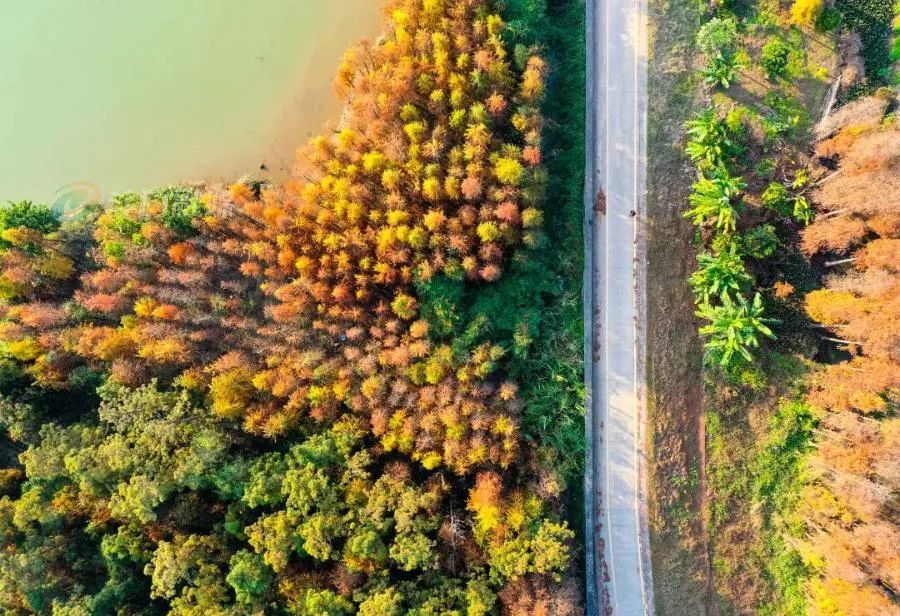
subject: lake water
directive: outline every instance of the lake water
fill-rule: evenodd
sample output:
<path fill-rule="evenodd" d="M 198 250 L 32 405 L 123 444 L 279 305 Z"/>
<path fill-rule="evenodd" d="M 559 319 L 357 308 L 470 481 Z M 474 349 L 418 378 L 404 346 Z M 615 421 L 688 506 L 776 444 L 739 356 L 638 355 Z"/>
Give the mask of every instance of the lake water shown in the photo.
<path fill-rule="evenodd" d="M 127 190 L 141 190 L 179 181 L 235 179 L 246 174 L 267 177 L 259 167 L 264 164 L 275 177 L 283 176 L 293 164 L 295 150 L 330 122 L 334 126 L 341 112 L 332 85 L 334 71 L 345 48 L 364 37 L 374 38 L 379 28 L 379 0 L 163 0 L 119 2 L 114 0 L 1 0 L 0 5 L 0 201 L 25 198 L 48 203 L 67 191 L 98 192 L 104 197 Z"/>

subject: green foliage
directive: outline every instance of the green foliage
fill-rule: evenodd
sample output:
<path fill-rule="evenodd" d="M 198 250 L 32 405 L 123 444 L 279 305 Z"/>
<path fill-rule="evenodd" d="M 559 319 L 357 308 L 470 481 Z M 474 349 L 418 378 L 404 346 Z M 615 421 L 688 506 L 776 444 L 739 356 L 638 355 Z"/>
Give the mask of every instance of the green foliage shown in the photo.
<path fill-rule="evenodd" d="M 714 17 L 702 25 L 697 34 L 696 40 L 698 48 L 706 55 L 707 65 L 700 71 L 706 84 L 713 87 L 720 86 L 727 89 L 736 78 L 736 70 L 738 66 L 736 55 L 738 39 L 736 22 L 729 18 Z"/>
<path fill-rule="evenodd" d="M 5 396 L 0 396 L 0 424 L 6 431 L 9 439 L 14 442 L 29 444 L 35 442 L 38 438 L 40 428 L 43 418 L 33 405 L 17 402 Z"/>
<path fill-rule="evenodd" d="M 163 206 L 161 220 L 164 226 L 183 237 L 189 236 L 195 233 L 193 225 L 193 220 L 205 214 L 207 209 L 193 189 L 182 187 L 173 186 L 151 191 L 148 195 L 148 200 L 161 202 Z"/>
<path fill-rule="evenodd" d="M 10 202 L 0 207 L 0 233 L 8 229 L 21 228 L 31 229 L 43 234 L 53 233 L 60 228 L 59 216 L 46 205 L 37 205 L 29 201 L 25 200 L 17 202 Z M 4 243 L 0 247 L 8 247 Z"/>
<path fill-rule="evenodd" d="M 785 75 L 789 59 L 790 49 L 786 43 L 780 38 L 772 38 L 763 46 L 761 54 L 760 62 L 767 76 L 770 80 L 774 80 Z"/>
<path fill-rule="evenodd" d="M 763 206 L 774 211 L 783 216 L 789 216 L 792 210 L 791 201 L 792 201 L 790 193 L 786 187 L 781 182 L 773 182 L 766 188 L 761 197 Z"/>
<path fill-rule="evenodd" d="M 375 593 L 359 605 L 359 616 L 401 616 L 403 612 L 401 606 L 403 599 L 402 595 L 394 588 L 387 588 L 389 589 Z"/>
<path fill-rule="evenodd" d="M 743 126 L 740 115 L 736 113 L 731 113 L 725 118 L 720 118 L 715 110 L 709 109 L 700 113 L 685 124 L 688 140 L 684 151 L 701 170 L 710 170 L 725 166 L 741 153 L 741 148 L 738 142 Z"/>
<path fill-rule="evenodd" d="M 774 255 L 780 243 L 775 231 L 775 227 L 769 223 L 751 228 L 739 238 L 740 250 L 746 255 L 758 260 L 764 260 Z"/>
<path fill-rule="evenodd" d="M 712 170 L 708 176 L 702 174 L 698 180 L 693 186 L 693 191 L 689 198 L 692 208 L 684 213 L 685 218 L 692 218 L 694 223 L 699 226 L 705 226 L 713 224 L 721 233 L 729 233 L 735 231 L 740 207 L 739 197 L 745 185 L 741 178 L 731 176 L 722 166 Z"/>
<path fill-rule="evenodd" d="M 811 223 L 813 218 L 813 211 L 811 203 L 803 196 L 801 195 L 794 198 L 792 214 L 795 219 L 802 224 L 807 225 Z"/>
<path fill-rule="evenodd" d="M 767 139 L 771 142 L 776 142 L 780 139 L 798 137 L 807 126 L 809 122 L 808 113 L 796 99 L 776 91 L 769 91 L 764 98 L 764 104 L 770 109 L 763 119 L 763 124 Z"/>
<path fill-rule="evenodd" d="M 446 337 L 456 332 L 461 321 L 460 306 L 462 301 L 465 284 L 460 280 L 455 280 L 443 275 L 439 275 L 424 283 L 420 282 L 415 286 L 420 303 L 420 316 L 429 323 L 433 335 L 438 338 Z"/>
<path fill-rule="evenodd" d="M 707 416 L 708 454 L 711 458 L 708 481 L 716 496 L 713 507 L 714 541 L 730 541 L 736 532 L 748 534 L 746 548 L 739 553 L 740 564 L 720 559 L 717 573 L 725 584 L 741 584 L 752 574 L 759 585 L 757 611 L 763 614 L 801 614 L 806 612 L 806 586 L 812 572 L 798 553 L 795 538 L 802 538 L 799 515 L 803 506 L 802 493 L 813 477 L 806 469 L 806 453 L 812 449 L 816 423 L 808 407 L 794 393 L 778 403 L 767 420 L 751 433 L 747 431 L 745 406 L 748 402 L 746 388 L 743 396 L 733 407 L 711 411 Z M 756 390 L 762 392 L 774 386 L 780 392 L 797 388 L 805 375 L 805 369 L 778 365 L 790 359 L 770 354 L 771 362 L 755 369 L 768 372 L 768 381 Z"/>
<path fill-rule="evenodd" d="M 21 466 L 8 469 L 0 502 L 0 609 L 59 614 L 387 614 L 488 616 L 500 612 L 500 589 L 524 574 L 537 593 L 550 592 L 572 560 L 574 535 L 558 515 L 563 473 L 574 478 L 583 458 L 583 392 L 580 307 L 570 288 L 580 278 L 583 87 L 582 41 L 570 36 L 584 3 L 510 0 L 510 28 L 484 7 L 407 0 L 414 12 L 395 11 L 397 25 L 411 19 L 416 40 L 428 33 L 429 51 L 460 81 L 443 90 L 436 75 L 422 73 L 405 83 L 406 64 L 389 65 L 377 88 L 404 82 L 400 162 L 391 146 L 350 147 L 383 129 L 347 131 L 321 143 L 324 198 L 284 186 L 263 195 L 258 181 L 203 193 L 182 187 L 119 195 L 79 232 L 77 251 L 62 230 L 23 206 L 17 220 L 35 216 L 48 252 L 60 246 L 84 259 L 85 276 L 58 276 L 54 292 L 72 303 L 22 309 L 28 323 L 4 322 L 4 335 L 24 349 L 15 361 L 0 360 L 0 424 L 6 430 L 9 464 L 21 450 Z M 475 472 L 497 470 L 503 523 L 475 534 L 465 514 Z M 43 362 L 69 380 L 40 388 L 19 364 Z M 520 432 L 537 442 L 541 477 L 516 466 L 526 458 Z M 552 186 L 554 225 L 541 232 L 544 181 Z M 544 143 L 538 105 L 546 87 L 553 116 Z M 545 82 L 546 63 L 533 52 L 545 43 L 559 72 Z M 466 53 L 470 27 L 483 36 L 482 53 Z M 425 199 L 429 218 L 411 216 Z M 463 137 L 447 148 L 448 130 Z"/>
<path fill-rule="evenodd" d="M 885 85 L 890 75 L 890 48 L 888 43 L 894 11 L 893 0 L 838 0 L 834 6 L 843 16 L 843 25 L 859 34 L 863 44 L 863 53 L 869 86 Z"/>
<path fill-rule="evenodd" d="M 256 601 L 269 591 L 274 578 L 272 571 L 265 564 L 260 556 L 243 549 L 232 556 L 229 563 L 229 572 L 226 578 L 227 583 L 231 586 L 239 603 L 248 604 Z"/>
<path fill-rule="evenodd" d="M 794 499 L 793 504 L 796 504 L 799 495 L 797 490 L 786 489 L 786 483 L 798 481 L 803 475 L 801 470 L 805 451 L 810 450 L 812 433 L 816 423 L 811 410 L 804 404 L 799 401 L 786 403 L 780 406 L 767 431 L 767 440 L 761 448 L 751 467 L 753 474 L 753 490 L 755 498 L 761 500 L 766 499 L 776 510 L 786 510 L 791 503 L 771 499 Z"/>
<path fill-rule="evenodd" d="M 490 561 L 492 577 L 496 580 L 514 579 L 530 573 L 552 574 L 559 579 L 562 569 L 569 558 L 569 544 L 574 535 L 566 526 L 544 521 L 532 536 L 524 534 L 502 544 L 491 551 Z"/>
<path fill-rule="evenodd" d="M 283 455 L 278 453 L 267 453 L 256 459 L 250 469 L 247 483 L 244 489 L 243 500 L 252 508 L 264 506 L 274 506 L 284 502 L 285 496 L 281 491 L 281 486 L 285 478 L 285 474 L 288 468 L 287 463 Z"/>
<path fill-rule="evenodd" d="M 764 317 L 761 296 L 757 293 L 751 303 L 742 296 L 738 296 L 736 301 L 727 295 L 722 297 L 721 305 L 714 306 L 709 304 L 701 305 L 696 314 L 710 323 L 700 328 L 700 334 L 708 338 L 705 345 L 708 360 L 721 366 L 727 371 L 732 372 L 744 362 L 752 361 L 751 349 L 758 347 L 760 336 L 775 338 L 774 334 L 768 326 L 773 320 Z"/>
<path fill-rule="evenodd" d="M 697 33 L 696 39 L 697 47 L 701 52 L 710 57 L 720 53 L 726 56 L 733 56 L 737 50 L 737 26 L 735 20 L 731 18 L 714 17 L 702 25 Z"/>
<path fill-rule="evenodd" d="M 346 599 L 329 590 L 322 590 L 310 588 L 303 591 L 299 600 L 288 605 L 288 612 L 297 616 L 342 616 L 354 613 L 354 605 Z"/>
<path fill-rule="evenodd" d="M 708 304 L 713 295 L 717 299 L 724 301 L 725 296 L 733 297 L 738 294 L 745 292 L 749 287 L 753 280 L 749 273 L 745 269 L 743 261 L 737 250 L 737 245 L 732 243 L 729 249 L 712 254 L 705 252 L 698 255 L 698 269 L 691 275 L 690 282 L 698 304 Z"/>
<path fill-rule="evenodd" d="M 739 65 L 734 57 L 730 56 L 726 56 L 719 53 L 712 57 L 704 68 L 699 72 L 703 77 L 706 84 L 711 87 L 716 87 L 729 88 L 733 82 L 737 79 L 737 71 Z"/>
<path fill-rule="evenodd" d="M 772 557 L 766 560 L 765 566 L 777 589 L 782 613 L 800 613 L 806 604 L 805 583 L 812 573 L 797 551 L 786 538 L 797 533 L 793 520 L 796 511 L 801 505 L 802 488 L 809 480 L 805 467 L 805 455 L 811 448 L 816 422 L 809 408 L 801 401 L 788 401 L 781 404 L 770 422 L 765 440 L 750 463 L 752 499 L 760 504 L 767 535 L 765 548 Z"/>
<path fill-rule="evenodd" d="M 815 23 L 817 31 L 825 33 L 835 31 L 841 26 L 842 20 L 842 13 L 837 9 L 833 7 L 825 7 L 819 14 Z"/>
<path fill-rule="evenodd" d="M 772 182 L 761 196 L 763 206 L 784 217 L 792 217 L 802 224 L 810 224 L 813 214 L 811 205 L 804 195 L 792 194 L 788 188 L 779 182 Z M 806 182 L 794 182 L 795 187 L 802 187 Z"/>

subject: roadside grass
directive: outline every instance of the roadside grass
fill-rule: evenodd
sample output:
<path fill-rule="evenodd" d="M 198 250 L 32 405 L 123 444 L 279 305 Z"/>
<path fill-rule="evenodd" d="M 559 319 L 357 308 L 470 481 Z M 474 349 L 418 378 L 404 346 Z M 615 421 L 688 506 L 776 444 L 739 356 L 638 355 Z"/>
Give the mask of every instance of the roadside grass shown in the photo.
<path fill-rule="evenodd" d="M 705 527 L 698 540 L 707 545 L 711 569 L 704 573 L 713 589 L 713 599 L 701 609 L 684 609 L 672 567 L 684 568 L 680 578 L 694 580 L 689 548 L 692 527 L 690 455 L 673 456 L 686 439 L 666 434 L 674 426 L 688 434 L 694 426 L 689 409 L 674 421 L 665 402 L 688 388 L 689 370 L 670 359 L 671 354 L 688 366 L 694 359 L 677 330 L 671 335 L 671 317 L 663 311 L 684 294 L 675 281 L 681 277 L 662 278 L 660 271 L 677 272 L 680 256 L 650 242 L 650 313 L 656 308 L 666 330 L 663 336 L 650 336 L 651 377 L 654 460 L 654 570 L 659 613 L 796 615 L 805 613 L 808 581 L 815 574 L 803 562 L 793 543 L 804 531 L 798 511 L 808 478 L 804 461 L 815 444 L 816 419 L 802 401 L 807 373 L 814 368 L 818 341 L 802 308 L 802 295 L 818 285 L 821 276 L 797 250 L 799 222 L 778 219 L 775 230 L 782 247 L 775 257 L 747 263 L 766 302 L 766 314 L 779 320 L 777 341 L 764 345 L 753 364 L 726 379 L 718 370 L 703 370 L 705 419 L 697 422 L 706 444 L 700 448 L 699 492 L 706 494 L 701 514 Z M 713 105 L 722 113 L 739 114 L 753 139 L 736 171 L 747 183 L 745 201 L 752 206 L 762 205 L 761 195 L 772 181 L 803 188 L 802 171 L 808 161 L 813 128 L 838 67 L 835 39 L 829 32 L 793 25 L 786 14 L 790 4 L 774 0 L 739 0 L 729 8 L 740 17 L 737 79 L 696 108 Z M 679 132 L 670 128 L 666 116 L 654 113 L 654 104 L 678 118 L 679 103 L 689 105 L 700 89 L 697 77 L 659 78 L 670 65 L 687 71 L 694 57 L 689 50 L 698 25 L 682 39 L 682 55 L 673 63 L 667 55 L 651 75 L 650 156 L 650 204 L 656 224 L 669 222 L 665 197 L 675 196 L 676 209 L 685 207 L 686 198 L 666 184 L 665 169 L 677 170 L 677 160 L 670 160 L 665 144 L 679 142 Z M 900 50 L 889 56 L 887 35 L 891 6 L 889 0 L 837 0 L 847 25 L 862 32 L 867 72 L 865 87 L 871 89 L 897 78 L 884 68 L 900 58 Z M 658 40 L 672 39 L 679 12 L 662 0 L 651 2 L 651 17 L 662 31 Z M 686 314 L 693 312 L 689 297 L 681 303 Z M 760 224 L 761 215 L 747 217 L 749 225 Z M 654 91 L 654 78 L 669 87 Z M 665 458 L 683 462 L 681 470 Z M 772 61 L 780 47 L 780 63 Z"/>
<path fill-rule="evenodd" d="M 554 451 L 569 488 L 580 493 L 585 454 L 584 415 L 583 314 L 581 300 L 581 285 L 583 266 L 583 212 L 585 85 L 585 37 L 572 35 L 584 31 L 584 0 L 510 0 L 511 5 L 545 5 L 547 18 L 539 36 L 553 71 L 548 83 L 548 93 L 544 108 L 547 120 L 545 145 L 546 163 L 549 177 L 545 209 L 545 223 L 549 239 L 544 266 L 562 281 L 559 292 L 543 306 L 542 328 L 532 356 L 525 361 L 520 379 L 526 401 L 524 424 L 527 436 Z"/>
<path fill-rule="evenodd" d="M 710 406 L 707 413 L 708 473 L 709 486 L 715 497 L 710 510 L 709 529 L 714 555 L 713 564 L 718 594 L 718 609 L 722 615 L 754 613 L 774 616 L 804 613 L 804 584 L 810 573 L 786 537 L 798 533 L 797 509 L 807 477 L 804 471 L 804 459 L 812 444 L 815 420 L 811 411 L 802 401 L 803 385 L 809 364 L 794 356 L 772 353 L 763 360 L 768 382 L 751 388 L 722 388 L 720 383 L 708 383 Z"/>
<path fill-rule="evenodd" d="M 775 329 L 780 339 L 765 346 L 755 361 L 727 384 L 714 371 L 706 371 L 706 474 L 709 494 L 708 535 L 717 610 L 722 614 L 792 615 L 805 613 L 805 582 L 810 575 L 788 538 L 798 531 L 795 513 L 804 483 L 803 459 L 812 442 L 814 419 L 802 402 L 803 384 L 817 347 L 801 305 L 803 294 L 814 286 L 816 277 L 796 247 L 799 223 L 782 220 L 776 228 L 782 247 L 776 258 L 752 264 L 757 287 L 765 296 L 767 315 L 779 319 Z M 806 164 L 812 126 L 818 121 L 831 80 L 837 77 L 836 45 L 831 35 L 791 24 L 781 5 L 770 0 L 740 4 L 743 67 L 735 84 L 711 96 L 715 105 L 724 111 L 741 110 L 758 142 L 746 151 L 743 163 L 737 171 L 747 182 L 747 202 L 758 206 L 759 197 L 771 181 L 790 182 Z M 783 76 L 768 76 L 761 66 L 764 47 L 775 39 L 789 50 Z M 778 298 L 771 290 L 778 283 L 789 283 L 796 291 L 789 297 Z"/>
<path fill-rule="evenodd" d="M 752 269 L 767 300 L 767 311 L 783 321 L 787 334 L 759 354 L 758 362 L 727 384 L 716 370 L 703 370 L 692 296 L 685 281 L 693 270 L 696 234 L 681 217 L 696 173 L 683 154 L 683 123 L 695 111 L 714 104 L 723 114 L 737 110 L 747 122 L 754 142 L 737 172 L 747 180 L 747 201 L 755 205 L 770 181 L 790 181 L 794 170 L 803 166 L 810 135 L 836 69 L 835 44 L 830 35 L 790 24 L 785 6 L 773 0 L 739 2 L 733 9 L 742 17 L 739 76 L 730 87 L 704 97 L 696 69 L 700 59 L 693 41 L 704 16 L 697 5 L 650 0 L 651 17 L 655 25 L 650 78 L 649 205 L 652 223 L 649 252 L 648 308 L 653 471 L 652 537 L 657 611 L 666 614 L 727 613 L 795 614 L 802 603 L 805 573 L 782 531 L 799 488 L 794 480 L 810 434 L 802 406 L 796 403 L 805 368 L 800 356 L 810 357 L 814 351 L 797 308 L 799 291 L 808 287 L 802 273 L 808 267 L 793 247 L 797 223 L 783 222 L 777 231 L 784 244 L 778 263 L 752 263 Z M 762 68 L 764 49 L 774 41 L 787 50 L 782 72 L 771 76 Z M 798 295 L 783 301 L 772 296 L 772 285 L 788 278 L 794 282 Z"/>

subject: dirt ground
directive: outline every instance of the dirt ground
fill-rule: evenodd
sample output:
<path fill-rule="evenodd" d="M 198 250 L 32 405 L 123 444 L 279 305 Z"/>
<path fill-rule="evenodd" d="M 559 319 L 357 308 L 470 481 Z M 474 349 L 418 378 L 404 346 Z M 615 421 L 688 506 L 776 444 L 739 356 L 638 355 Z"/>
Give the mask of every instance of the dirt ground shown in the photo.
<path fill-rule="evenodd" d="M 694 106 L 697 87 L 692 78 L 693 39 L 701 20 L 697 3 L 680 0 L 650 0 L 651 34 L 651 55 L 649 80 L 648 193 L 649 240 L 648 245 L 648 369 L 651 499 L 650 508 L 651 542 L 656 608 L 658 615 L 673 616 L 713 613 L 715 601 L 710 601 L 710 581 L 703 508 L 703 427 L 702 346 L 697 335 L 692 295 L 687 280 L 694 267 L 693 227 L 681 215 L 694 178 L 692 169 L 681 153 L 682 127 Z"/>

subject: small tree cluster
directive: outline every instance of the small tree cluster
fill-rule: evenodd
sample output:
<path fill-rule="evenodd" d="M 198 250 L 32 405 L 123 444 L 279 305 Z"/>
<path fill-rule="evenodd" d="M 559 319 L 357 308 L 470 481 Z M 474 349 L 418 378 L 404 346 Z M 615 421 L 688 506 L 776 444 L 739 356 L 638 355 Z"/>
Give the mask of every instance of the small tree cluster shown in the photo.
<path fill-rule="evenodd" d="M 804 233 L 803 246 L 811 254 L 822 253 L 838 271 L 827 278 L 826 287 L 806 295 L 807 314 L 830 330 L 831 339 L 853 355 L 849 360 L 827 366 L 817 375 L 808 400 L 822 411 L 819 445 L 810 462 L 815 478 L 804 497 L 808 536 L 802 551 L 817 573 L 810 590 L 810 604 L 822 613 L 891 613 L 897 610 L 896 593 L 885 591 L 900 586 L 900 562 L 892 545 L 900 536 L 896 498 L 900 485 L 896 467 L 900 421 L 894 416 L 900 400 L 900 329 L 896 326 L 900 315 L 900 200 L 891 186 L 897 182 L 899 133 L 894 123 L 857 130 L 850 126 L 817 146 L 818 157 L 838 161 L 838 170 L 822 169 L 815 195 L 822 214 Z"/>

